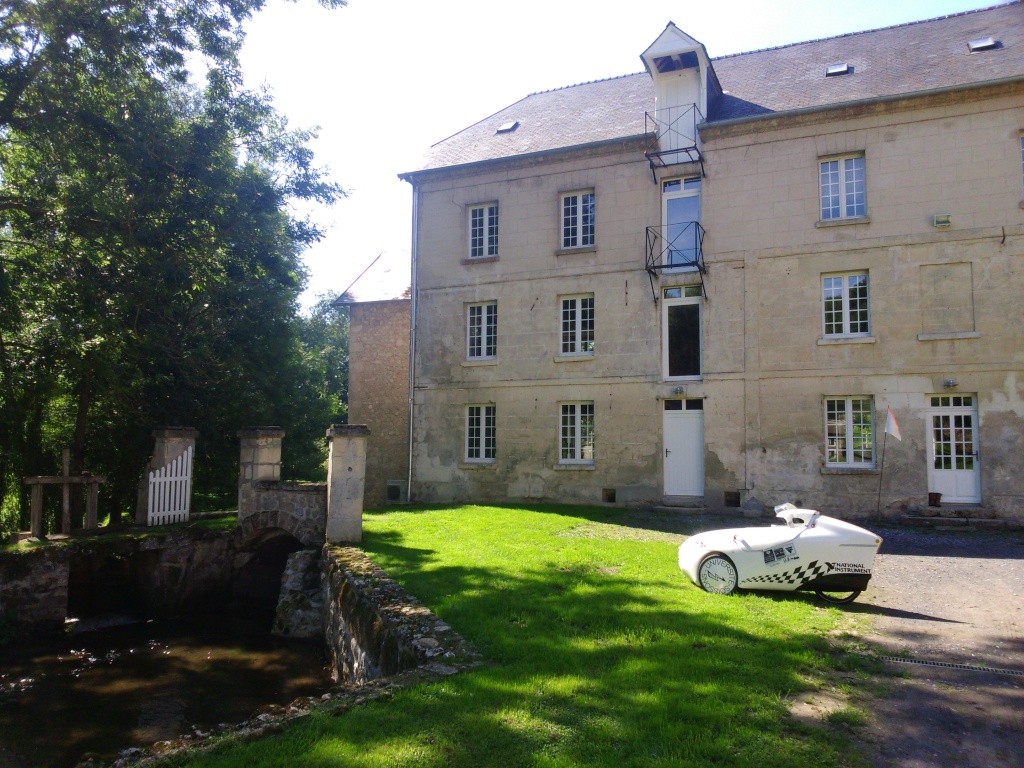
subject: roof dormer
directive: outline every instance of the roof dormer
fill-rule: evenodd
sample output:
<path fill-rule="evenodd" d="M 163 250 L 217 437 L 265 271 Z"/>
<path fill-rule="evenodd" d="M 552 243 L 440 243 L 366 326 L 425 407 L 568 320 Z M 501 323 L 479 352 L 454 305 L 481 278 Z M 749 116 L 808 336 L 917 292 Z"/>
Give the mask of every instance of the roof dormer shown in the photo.
<path fill-rule="evenodd" d="M 647 114 L 648 130 L 656 135 L 659 146 L 647 154 L 653 167 L 701 161 L 700 144 L 697 127 L 703 121 L 720 94 L 721 90 L 704 46 L 670 22 L 658 38 L 641 54 L 641 58 L 654 83 L 656 98 L 656 109 L 653 115 Z"/>

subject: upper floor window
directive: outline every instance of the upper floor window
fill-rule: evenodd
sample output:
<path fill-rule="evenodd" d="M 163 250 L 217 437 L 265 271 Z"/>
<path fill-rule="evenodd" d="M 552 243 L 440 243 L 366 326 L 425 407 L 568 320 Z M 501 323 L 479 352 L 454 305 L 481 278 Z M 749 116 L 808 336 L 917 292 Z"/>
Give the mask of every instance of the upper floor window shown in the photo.
<path fill-rule="evenodd" d="M 594 462 L 594 402 L 577 402 L 575 403 L 561 403 L 560 408 L 560 463 L 588 464 Z"/>
<path fill-rule="evenodd" d="M 663 208 L 662 217 L 665 242 L 665 252 L 663 256 L 665 266 L 696 269 L 701 255 L 700 203 L 701 177 L 667 180 L 663 182 Z"/>
<path fill-rule="evenodd" d="M 590 355 L 594 354 L 595 332 L 594 295 L 577 296 L 566 297 L 561 300 L 561 332 L 560 355 Z"/>
<path fill-rule="evenodd" d="M 492 359 L 496 357 L 497 326 L 497 306 L 495 301 L 476 304 L 467 305 L 467 324 L 466 328 L 467 348 L 467 359 L 471 360 Z"/>
<path fill-rule="evenodd" d="M 498 206 L 496 202 L 491 204 L 471 206 L 469 210 L 469 258 L 493 257 L 498 255 Z"/>
<path fill-rule="evenodd" d="M 496 405 L 469 405 L 466 410 L 466 443 L 465 458 L 467 462 L 493 462 L 496 458 Z"/>
<path fill-rule="evenodd" d="M 700 319 L 701 297 L 701 287 L 697 285 L 664 288 L 662 299 L 663 315 L 662 319 L 663 331 L 663 371 L 666 379 L 694 378 L 701 376 L 701 323 Z"/>
<path fill-rule="evenodd" d="M 824 221 L 866 217 L 866 183 L 864 154 L 825 159 L 820 162 L 820 219 Z"/>
<path fill-rule="evenodd" d="M 826 465 L 836 467 L 868 468 L 873 466 L 873 403 L 870 397 L 859 396 L 840 398 L 826 398 L 825 403 L 826 435 Z"/>
<path fill-rule="evenodd" d="M 869 292 L 868 272 L 846 273 L 822 276 L 822 298 L 824 330 L 824 336 L 865 336 L 870 333 Z"/>
<path fill-rule="evenodd" d="M 595 195 L 593 191 L 580 191 L 563 194 L 560 198 L 561 210 L 561 248 L 574 248 L 591 246 L 595 245 Z"/>

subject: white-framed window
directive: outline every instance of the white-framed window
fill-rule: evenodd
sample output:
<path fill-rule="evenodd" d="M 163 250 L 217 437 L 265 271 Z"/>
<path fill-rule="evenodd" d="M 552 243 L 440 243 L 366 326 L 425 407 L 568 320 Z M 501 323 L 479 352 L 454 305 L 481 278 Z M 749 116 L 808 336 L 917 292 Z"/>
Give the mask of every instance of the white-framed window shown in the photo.
<path fill-rule="evenodd" d="M 592 464 L 594 460 L 594 402 L 568 402 L 560 404 L 560 464 Z"/>
<path fill-rule="evenodd" d="M 466 409 L 466 424 L 465 461 L 470 462 L 492 462 L 496 460 L 496 406 L 492 404 L 485 405 L 469 405 Z"/>
<path fill-rule="evenodd" d="M 466 326 L 467 359 L 472 360 L 492 359 L 496 357 L 497 351 L 497 305 L 495 301 L 467 305 Z"/>
<path fill-rule="evenodd" d="M 666 380 L 699 378 L 702 374 L 701 363 L 701 287 L 696 285 L 663 288 L 662 302 L 662 327 L 663 373 Z"/>
<path fill-rule="evenodd" d="M 562 194 L 560 198 L 561 232 L 561 248 L 565 249 L 591 246 L 595 245 L 595 195 L 593 191 L 577 191 Z"/>
<path fill-rule="evenodd" d="M 822 275 L 823 332 L 826 337 L 857 336 L 868 336 L 870 332 L 869 280 L 867 271 L 849 273 Z"/>
<path fill-rule="evenodd" d="M 469 258 L 494 257 L 498 255 L 498 203 L 489 203 L 488 204 L 474 205 L 469 208 Z"/>
<path fill-rule="evenodd" d="M 690 177 L 680 179 L 670 179 L 662 182 L 663 192 L 663 209 L 662 213 L 663 233 L 666 243 L 664 256 L 665 266 L 685 270 L 697 270 L 701 253 L 700 202 L 701 177 Z"/>
<path fill-rule="evenodd" d="M 863 154 L 858 154 L 820 160 L 819 172 L 820 188 L 820 217 L 823 221 L 866 217 L 866 185 L 865 158 Z"/>
<path fill-rule="evenodd" d="M 825 433 L 826 465 L 832 467 L 867 468 L 874 466 L 874 456 L 873 399 L 868 396 L 825 398 Z"/>
<path fill-rule="evenodd" d="M 587 295 L 570 296 L 561 298 L 561 331 L 560 354 L 565 356 L 582 355 L 593 355 L 595 342 L 595 322 L 594 295 Z"/>

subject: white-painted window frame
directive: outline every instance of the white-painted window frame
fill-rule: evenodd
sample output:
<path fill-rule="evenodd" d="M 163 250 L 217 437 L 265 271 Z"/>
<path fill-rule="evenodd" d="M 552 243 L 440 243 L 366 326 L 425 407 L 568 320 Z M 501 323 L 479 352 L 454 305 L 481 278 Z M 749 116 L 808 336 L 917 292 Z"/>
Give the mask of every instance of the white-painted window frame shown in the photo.
<path fill-rule="evenodd" d="M 496 404 L 471 404 L 466 406 L 465 415 L 465 443 L 464 460 L 468 463 L 494 463 L 497 458 L 496 435 Z"/>
<path fill-rule="evenodd" d="M 594 356 L 596 336 L 596 321 L 594 293 L 560 296 L 560 332 L 559 355 L 567 357 Z"/>
<path fill-rule="evenodd" d="M 468 210 L 468 255 L 471 260 L 498 256 L 499 210 L 497 202 L 490 202 L 471 205 Z"/>
<path fill-rule="evenodd" d="M 559 197 L 560 249 L 591 248 L 596 245 L 596 195 L 592 188 L 561 193 Z"/>
<path fill-rule="evenodd" d="M 594 429 L 595 419 L 594 401 L 559 402 L 559 463 L 566 465 L 594 465 L 595 441 Z"/>
<path fill-rule="evenodd" d="M 662 289 L 662 364 L 663 380 L 668 381 L 694 381 L 701 380 L 703 372 L 703 303 L 700 285 L 666 287 Z M 670 308 L 682 305 L 696 305 L 698 314 L 698 373 L 683 375 L 670 375 Z"/>
<path fill-rule="evenodd" d="M 497 359 L 497 328 L 498 318 L 496 301 L 481 302 L 466 304 L 466 359 L 470 361 L 489 360 Z"/>
<path fill-rule="evenodd" d="M 826 466 L 830 468 L 871 469 L 875 468 L 875 433 L 874 398 L 868 395 L 855 395 L 853 396 L 826 396 L 823 401 L 825 450 Z M 865 425 L 868 435 L 864 434 Z"/>
<path fill-rule="evenodd" d="M 867 217 L 866 172 L 866 157 L 864 153 L 851 153 L 841 155 L 819 158 L 819 206 L 820 220 L 824 222 L 861 219 Z"/>
<path fill-rule="evenodd" d="M 871 336 L 870 277 L 867 270 L 839 273 L 825 273 L 821 277 L 822 317 L 822 330 L 824 338 L 854 338 Z M 839 307 L 832 306 L 830 302 L 839 302 Z"/>

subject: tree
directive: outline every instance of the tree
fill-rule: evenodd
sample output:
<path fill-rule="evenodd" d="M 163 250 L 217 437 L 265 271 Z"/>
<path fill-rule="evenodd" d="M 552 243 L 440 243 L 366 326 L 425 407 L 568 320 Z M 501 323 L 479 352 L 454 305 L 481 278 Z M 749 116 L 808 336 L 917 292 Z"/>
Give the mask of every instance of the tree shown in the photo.
<path fill-rule="evenodd" d="M 153 426 L 178 423 L 199 426 L 208 443 L 209 469 L 235 459 L 234 429 L 280 416 L 284 426 L 301 410 L 306 417 L 329 416 L 330 405 L 308 381 L 296 305 L 305 277 L 298 254 L 321 235 L 315 224 L 288 214 L 291 199 L 333 200 L 343 192 L 314 166 L 308 132 L 290 131 L 265 94 L 241 90 L 236 55 L 242 39 L 241 23 L 264 2 L 197 0 L 106 2 L 99 0 L 18 0 L 0 11 L 0 498 L 10 499 L 20 474 L 46 473 L 46 453 L 54 440 L 73 436 L 73 469 L 89 468 L 110 475 L 115 509 L 128 509 Z M 210 65 L 202 92 L 187 82 L 185 57 L 201 53 Z M 234 486 L 234 476 L 203 479 L 213 486 Z"/>

